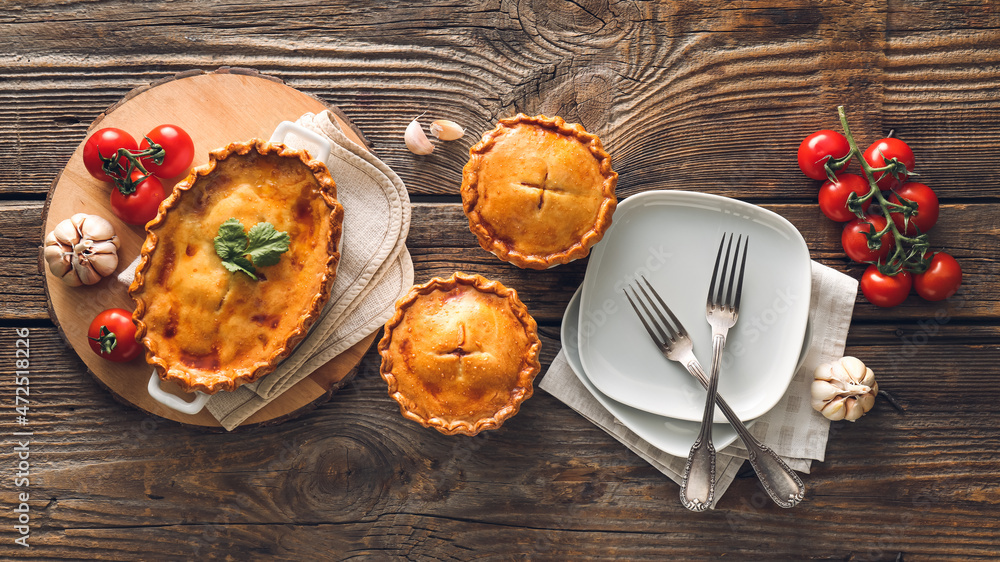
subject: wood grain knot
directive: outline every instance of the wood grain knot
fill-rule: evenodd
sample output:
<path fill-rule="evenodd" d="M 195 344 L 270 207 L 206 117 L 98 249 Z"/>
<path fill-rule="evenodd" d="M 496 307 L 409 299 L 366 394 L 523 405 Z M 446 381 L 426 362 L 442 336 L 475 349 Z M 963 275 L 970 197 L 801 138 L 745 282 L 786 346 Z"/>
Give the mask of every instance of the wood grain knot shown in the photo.
<path fill-rule="evenodd" d="M 511 17 L 515 17 L 529 35 L 536 36 L 555 47 L 572 48 L 578 52 L 582 48 L 586 50 L 596 50 L 610 48 L 624 41 L 649 14 L 641 14 L 635 3 L 604 0 L 584 0 L 557 4 L 547 0 L 521 0 L 511 7 Z"/>

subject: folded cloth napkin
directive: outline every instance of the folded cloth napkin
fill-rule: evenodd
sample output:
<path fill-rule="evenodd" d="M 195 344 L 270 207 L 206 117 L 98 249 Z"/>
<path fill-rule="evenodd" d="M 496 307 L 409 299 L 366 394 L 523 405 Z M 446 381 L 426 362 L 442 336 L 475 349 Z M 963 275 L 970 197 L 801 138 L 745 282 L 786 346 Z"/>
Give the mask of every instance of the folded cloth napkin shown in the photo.
<path fill-rule="evenodd" d="M 830 421 L 811 408 L 811 384 L 816 366 L 842 357 L 859 284 L 854 278 L 812 261 L 812 282 L 809 318 L 811 329 L 807 352 L 785 395 L 772 410 L 757 419 L 750 432 L 779 455 L 795 470 L 808 473 L 813 460 L 824 460 Z M 596 400 L 579 380 L 560 351 L 538 385 L 602 429 L 680 485 L 686 459 L 668 454 L 652 446 L 624 426 Z M 736 476 L 748 454 L 741 442 L 737 441 L 717 453 L 717 477 L 715 503 L 719 501 Z"/>
<path fill-rule="evenodd" d="M 374 155 L 345 136 L 328 111 L 318 114 L 306 113 L 296 123 L 330 140 L 332 148 L 326 163 L 337 186 L 337 199 L 345 208 L 340 260 L 330 299 L 307 336 L 273 372 L 257 381 L 242 386 L 231 392 L 221 392 L 212 396 L 206 407 L 225 429 L 231 430 L 320 367 L 381 327 L 392 316 L 395 301 L 407 292 L 413 282 L 413 265 L 405 245 L 410 222 L 410 205 L 406 188 L 398 176 Z M 291 133 L 282 141 L 290 147 L 310 149 L 312 143 Z M 119 275 L 119 282 L 131 283 L 136 261 Z"/>

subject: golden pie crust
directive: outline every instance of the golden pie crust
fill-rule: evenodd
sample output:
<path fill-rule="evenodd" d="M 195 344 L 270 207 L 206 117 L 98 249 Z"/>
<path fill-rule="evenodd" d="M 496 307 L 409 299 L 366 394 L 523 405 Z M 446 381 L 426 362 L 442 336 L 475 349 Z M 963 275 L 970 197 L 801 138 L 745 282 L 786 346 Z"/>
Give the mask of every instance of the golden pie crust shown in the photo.
<path fill-rule="evenodd" d="M 543 269 L 585 257 L 593 245 L 600 241 L 610 224 L 617 202 L 615 191 L 618 174 L 612 170 L 610 156 L 604 150 L 598 137 L 585 131 L 580 124 L 567 124 L 561 117 L 519 115 L 501 120 L 495 129 L 483 135 L 482 140 L 470 149 L 470 159 L 464 168 L 461 195 L 471 231 L 476 235 L 481 246 L 499 257 L 522 268 Z"/>
<path fill-rule="evenodd" d="M 485 429 L 496 429 L 519 410 L 521 403 L 532 395 L 534 378 L 540 370 L 539 353 L 541 344 L 537 334 L 537 325 L 514 290 L 480 276 L 457 272 L 448 279 L 436 278 L 414 287 L 397 302 L 394 316 L 386 323 L 384 335 L 378 346 L 382 359 L 380 372 L 388 387 L 388 392 L 399 404 L 404 417 L 449 435 L 457 434 L 474 435 Z"/>
<path fill-rule="evenodd" d="M 217 392 L 229 391 L 270 373 L 302 340 L 328 300 L 340 257 L 339 247 L 343 222 L 343 208 L 336 198 L 336 187 L 324 163 L 283 145 L 254 140 L 231 144 L 210 154 L 209 164 L 196 168 L 179 184 L 160 206 L 158 215 L 146 226 L 147 233 L 134 281 L 128 290 L 137 306 L 132 316 L 137 326 L 137 339 L 145 345 L 147 362 L 158 367 L 161 379 L 175 381 L 185 391 Z M 225 269 L 213 245 L 221 223 L 235 216 L 247 231 L 258 222 L 268 222 L 291 237 L 289 247 L 276 265 L 258 268 L 259 282 L 242 273 L 232 273 Z"/>

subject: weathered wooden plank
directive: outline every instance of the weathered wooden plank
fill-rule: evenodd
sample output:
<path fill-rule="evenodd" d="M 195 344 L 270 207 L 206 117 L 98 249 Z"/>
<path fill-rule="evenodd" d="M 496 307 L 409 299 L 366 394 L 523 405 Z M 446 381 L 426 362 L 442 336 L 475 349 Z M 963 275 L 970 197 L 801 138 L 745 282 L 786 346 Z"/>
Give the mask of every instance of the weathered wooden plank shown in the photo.
<path fill-rule="evenodd" d="M 42 204 L 38 202 L 0 202 L 0 256 L 3 260 L 3 265 L 0 269 L 0 318 L 35 319 L 48 319 L 47 306 L 41 276 L 38 269 L 39 259 L 38 248 L 42 245 L 41 220 Z"/>
<path fill-rule="evenodd" d="M 892 344 L 849 345 L 848 352 L 864 358 L 907 411 L 901 415 L 882 400 L 862 421 L 834 424 L 826 460 L 805 477 L 810 492 L 804 504 L 787 512 L 769 504 L 753 479 L 737 480 L 715 512 L 694 517 L 676 503 L 676 485 L 541 390 L 502 429 L 471 438 L 444 436 L 401 418 L 377 373 L 377 354 L 369 354 L 357 379 L 329 403 L 300 419 L 275 427 L 231 434 L 206 433 L 154 418 L 117 404 L 84 373 L 80 362 L 68 356 L 53 328 L 30 328 L 32 407 L 27 428 L 32 431 L 32 557 L 116 559 L 156 558 L 165 551 L 183 558 L 215 557 L 226 551 L 286 556 L 325 552 L 337 558 L 349 555 L 469 558 L 486 554 L 499 542 L 503 555 L 622 556 L 639 558 L 664 552 L 691 557 L 767 553 L 774 557 L 846 558 L 882 551 L 881 560 L 905 551 L 907 556 L 988 556 L 1000 530 L 995 516 L 1000 433 L 990 416 L 998 397 L 993 380 L 1000 355 L 994 346 L 971 345 L 936 337 L 916 349 L 906 366 L 891 366 Z M 0 349 L 13 349 L 14 328 L 1 328 Z M 13 396 L 13 380 L 0 379 L 0 395 Z M 558 343 L 545 337 L 546 364 Z M 14 431 L 12 415 L 0 420 L 5 432 Z M 1 523 L 12 524 L 10 510 L 0 513 Z M 952 357 L 963 357 L 963 371 L 958 373 Z"/>
<path fill-rule="evenodd" d="M 994 30 L 1000 27 L 1000 10 L 993 1 L 985 0 L 889 0 L 886 5 L 887 11 L 887 29 L 891 35 L 915 34 L 924 31 L 969 31 L 971 36 L 982 30 Z"/>
<path fill-rule="evenodd" d="M 889 80 L 889 102 L 877 116 L 851 96 L 831 96 L 829 106 L 804 108 L 776 101 L 774 107 L 758 106 L 742 111 L 724 111 L 717 106 L 687 107 L 680 100 L 665 119 L 645 108 L 618 118 L 614 130 L 603 135 L 620 174 L 619 190 L 624 195 L 651 188 L 691 188 L 755 200 L 782 199 L 800 200 L 811 197 L 816 185 L 798 172 L 793 155 L 798 142 L 811 131 L 823 127 L 837 127 L 834 105 L 847 102 L 859 141 L 866 145 L 893 128 L 915 148 L 922 179 L 940 191 L 943 199 L 988 197 L 980 185 L 998 180 L 991 168 L 978 165 L 997 150 L 997 108 L 993 88 L 985 88 L 977 49 L 955 47 L 962 60 L 952 63 L 939 63 L 920 72 L 901 72 L 898 83 Z M 467 149 L 500 115 L 486 115 L 470 120 L 471 106 L 418 104 L 387 91 L 367 96 L 380 98 L 372 107 L 360 107 L 336 94 L 343 85 L 333 83 L 319 90 L 297 84 L 294 76 L 285 76 L 287 82 L 342 108 L 369 138 L 378 154 L 401 175 L 413 194 L 457 194 Z M 76 76 L 57 96 L 46 90 L 34 91 L 28 78 L 9 83 L 15 91 L 0 91 L 5 110 L 0 114 L 0 193 L 34 195 L 43 194 L 84 135 L 89 121 L 127 92 L 127 87 L 94 97 L 87 82 Z M 469 127 L 469 134 L 459 142 L 443 143 L 431 157 L 416 157 L 403 148 L 401 132 L 408 121 L 426 109 L 429 116 L 453 118 Z M 343 96 L 356 97 L 361 93 L 347 89 Z M 676 96 L 664 91 L 656 96 Z"/>
<path fill-rule="evenodd" d="M 303 6 L 291 7 L 287 17 L 305 21 L 300 29 L 279 25 L 256 29 L 252 41 L 241 24 L 214 6 L 202 16 L 217 23 L 191 27 L 191 16 L 183 2 L 167 5 L 164 16 L 142 25 L 149 16 L 140 9 L 99 5 L 88 12 L 88 23 L 100 30 L 86 42 L 87 69 L 73 66 L 70 58 L 79 46 L 48 21 L 78 15 L 65 7 L 48 7 L 35 14 L 7 13 L 21 42 L 0 86 L 0 130 L 13 133 L 0 138 L 0 193 L 43 193 L 93 118 L 130 89 L 189 68 L 213 68 L 223 64 L 254 66 L 342 108 L 371 140 L 376 151 L 399 172 L 414 194 L 456 194 L 467 148 L 500 117 L 517 111 L 558 113 L 600 134 L 615 158 L 624 196 L 643 189 L 688 187 L 758 200 L 811 197 L 812 184 L 797 171 L 792 155 L 800 139 L 816 128 L 836 126 L 835 105 L 848 103 L 856 129 L 871 140 L 891 128 L 904 129 L 926 160 L 928 170 L 947 168 L 945 196 L 981 197 L 982 171 L 968 170 L 983 150 L 996 149 L 989 112 L 983 115 L 982 50 L 970 48 L 967 40 L 937 41 L 920 84 L 932 82 L 948 93 L 952 108 L 938 118 L 946 128 L 909 125 L 916 113 L 893 113 L 890 126 L 883 124 L 883 68 L 900 64 L 884 43 L 884 16 L 870 6 L 830 8 L 821 16 L 810 3 L 788 0 L 779 4 L 757 3 L 738 9 L 681 2 L 613 12 L 613 20 L 602 22 L 583 10 L 556 19 L 526 8 L 516 12 L 461 10 L 441 17 L 441 28 L 412 27 L 410 37 L 403 33 L 410 20 L 384 21 L 376 10 L 326 19 Z M 416 157 L 404 149 L 401 133 L 408 121 L 426 110 L 429 117 L 448 117 L 468 126 L 467 138 L 442 145 L 431 157 Z M 378 35 L 396 43 L 373 56 L 368 40 L 376 26 Z M 152 66 L 145 53 L 172 49 L 184 53 Z M 408 46 L 427 57 L 425 66 L 414 68 L 401 53 Z M 304 34 L 339 37 L 336 44 L 306 43 Z M 550 38 L 544 43 L 525 41 L 524 29 Z M 226 55 L 234 42 L 241 47 L 239 56 Z M 274 17 L 276 12 L 262 9 L 259 17 Z M 593 34 L 587 42 L 577 39 L 584 32 Z"/>
<path fill-rule="evenodd" d="M 558 323 L 569 299 L 582 281 L 586 267 L 585 260 L 543 271 L 523 270 L 499 260 L 479 247 L 459 204 L 415 204 L 408 244 L 415 263 L 415 282 L 423 282 L 435 276 L 448 276 L 458 268 L 497 279 L 518 290 L 534 316 L 541 322 Z M 953 254 L 962 264 L 964 277 L 963 288 L 950 303 L 928 303 L 913 295 L 891 314 L 894 321 L 913 321 L 931 317 L 942 309 L 953 319 L 992 319 L 1000 312 L 995 288 L 1000 258 L 1000 225 L 995 207 L 987 204 L 944 205 L 938 224 L 930 235 L 935 247 Z M 37 272 L 37 248 L 41 235 L 38 231 L 41 203 L 0 203 L 0 248 L 9 265 L 0 271 L 0 318 L 15 319 L 19 318 L 46 319 L 47 315 L 40 276 Z M 850 262 L 840 247 L 840 225 L 824 218 L 815 205 L 764 205 L 788 218 L 803 234 L 815 260 L 859 278 L 865 266 Z M 887 318 L 886 312 L 868 303 L 860 295 L 855 308 L 855 321 L 880 321 Z"/>

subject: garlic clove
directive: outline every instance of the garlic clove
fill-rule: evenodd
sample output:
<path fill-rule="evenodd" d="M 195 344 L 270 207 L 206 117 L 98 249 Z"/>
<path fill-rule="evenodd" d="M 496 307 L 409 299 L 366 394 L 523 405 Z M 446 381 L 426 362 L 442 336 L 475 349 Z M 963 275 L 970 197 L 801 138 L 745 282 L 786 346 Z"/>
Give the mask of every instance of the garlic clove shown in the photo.
<path fill-rule="evenodd" d="M 427 155 L 433 153 L 434 146 L 427 137 L 418 121 L 415 119 L 408 124 L 404 136 L 404 141 L 408 149 L 415 154 L 420 155 Z"/>
<path fill-rule="evenodd" d="M 839 364 L 843 369 L 846 374 L 848 379 L 854 382 L 862 382 L 866 376 L 866 371 L 870 371 L 863 362 L 854 357 L 846 356 L 841 359 Z"/>
<path fill-rule="evenodd" d="M 64 275 L 60 277 L 62 281 L 66 283 L 69 287 L 77 287 L 83 285 L 83 284 L 76 270 L 75 264 L 74 263 Z"/>
<path fill-rule="evenodd" d="M 871 410 L 874 405 L 877 391 L 874 393 L 870 393 L 862 395 L 857 397 L 858 405 L 863 409 L 863 413 Z"/>
<path fill-rule="evenodd" d="M 830 370 L 830 379 L 836 382 L 839 386 L 846 388 L 846 383 L 850 381 L 851 377 L 844 365 L 840 362 L 836 362 L 831 365 Z"/>
<path fill-rule="evenodd" d="M 94 215 L 85 215 L 84 220 L 80 223 L 79 230 L 83 238 L 95 240 L 114 240 L 116 249 L 118 246 L 113 225 L 104 218 Z"/>
<path fill-rule="evenodd" d="M 844 419 L 846 414 L 845 399 L 843 398 L 836 398 L 825 405 L 820 411 L 820 413 L 830 420 L 837 421 Z"/>
<path fill-rule="evenodd" d="M 447 120 L 434 120 L 430 126 L 430 132 L 439 139 L 445 141 L 457 140 L 464 135 L 464 129 L 455 122 Z"/>
<path fill-rule="evenodd" d="M 846 400 L 845 413 L 844 419 L 852 422 L 864 415 L 865 411 L 864 409 L 857 399 Z"/>
<path fill-rule="evenodd" d="M 76 274 L 84 285 L 91 285 L 99 282 L 102 276 L 98 274 L 94 267 L 90 264 L 89 260 L 85 260 L 77 259 L 73 265 L 73 269 Z"/>
<path fill-rule="evenodd" d="M 56 241 L 60 243 L 72 246 L 79 242 L 81 238 L 79 231 L 75 222 L 71 219 L 62 221 L 56 226 L 52 233 Z"/>
<path fill-rule="evenodd" d="M 62 277 L 68 272 L 72 270 L 72 264 L 71 255 L 63 251 L 59 245 L 50 245 L 47 241 L 43 254 L 45 260 L 49 265 L 50 270 L 56 277 Z"/>
<path fill-rule="evenodd" d="M 116 270 L 119 260 L 116 252 L 103 252 L 96 253 L 88 257 L 87 260 L 92 268 L 96 271 L 98 275 L 105 277 L 111 275 Z M 100 244 L 111 246 L 111 244 L 106 242 Z"/>
<path fill-rule="evenodd" d="M 811 386 L 811 395 L 814 400 L 828 401 L 839 395 L 840 389 L 824 380 L 815 380 Z"/>
<path fill-rule="evenodd" d="M 870 387 L 875 385 L 875 380 L 873 371 L 869 368 L 865 367 L 866 370 L 864 376 L 860 379 L 859 383 L 866 385 Z"/>

